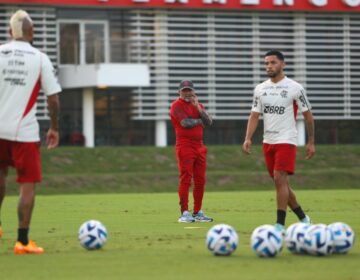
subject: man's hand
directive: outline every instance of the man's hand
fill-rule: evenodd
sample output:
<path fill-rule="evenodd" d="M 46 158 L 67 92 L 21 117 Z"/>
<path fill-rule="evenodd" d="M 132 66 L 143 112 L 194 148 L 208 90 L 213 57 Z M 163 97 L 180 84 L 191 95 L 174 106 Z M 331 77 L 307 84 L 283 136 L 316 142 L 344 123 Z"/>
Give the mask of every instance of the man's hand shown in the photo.
<path fill-rule="evenodd" d="M 307 160 L 312 158 L 314 156 L 315 152 L 315 145 L 312 143 L 308 143 L 306 146 L 306 155 L 305 159 L 307 159 Z"/>
<path fill-rule="evenodd" d="M 199 109 L 201 109 L 199 103 L 198 99 L 195 93 L 191 96 L 190 100 L 191 104 L 195 107 Z"/>
<path fill-rule="evenodd" d="M 48 149 L 52 149 L 57 147 L 59 143 L 59 132 L 57 130 L 50 128 L 49 129 L 47 133 L 46 140 L 47 147 Z"/>
<path fill-rule="evenodd" d="M 200 115 L 200 117 L 202 121 L 201 125 L 204 127 L 207 126 L 211 126 L 213 122 L 212 118 L 200 104 L 197 97 L 195 93 L 191 96 L 190 100 L 191 104 L 197 109 Z"/>
<path fill-rule="evenodd" d="M 251 155 L 251 144 L 252 144 L 251 140 L 245 140 L 242 147 L 244 153 L 249 155 L 250 153 Z"/>

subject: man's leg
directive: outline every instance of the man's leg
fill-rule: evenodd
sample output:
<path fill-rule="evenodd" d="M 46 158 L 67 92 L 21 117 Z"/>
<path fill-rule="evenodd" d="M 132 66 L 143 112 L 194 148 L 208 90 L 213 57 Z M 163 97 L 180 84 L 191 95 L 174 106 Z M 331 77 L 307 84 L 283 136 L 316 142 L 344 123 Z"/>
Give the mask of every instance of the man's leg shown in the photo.
<path fill-rule="evenodd" d="M 202 203 L 204 194 L 206 178 L 206 160 L 207 148 L 204 146 L 198 149 L 198 156 L 194 164 L 194 188 L 193 192 L 194 204 L 193 216 L 195 219 L 195 221 L 202 222 L 213 222 L 213 218 L 206 216 L 202 210 Z"/>
<path fill-rule="evenodd" d="M 307 222 L 305 223 L 310 223 L 310 218 L 306 216 L 304 212 L 298 202 L 296 198 L 295 192 L 294 192 L 290 186 L 289 187 L 289 202 L 288 204 L 289 206 L 296 215 L 300 221 Z"/>
<path fill-rule="evenodd" d="M 33 210 L 35 202 L 35 183 L 20 183 L 20 194 L 18 206 L 18 217 L 19 223 L 18 234 L 18 238 L 14 248 L 14 253 L 18 255 L 19 254 L 40 254 L 44 253 L 44 249 L 38 246 L 32 241 L 28 238 L 30 224 Z"/>
<path fill-rule="evenodd" d="M 182 214 L 184 211 L 188 211 L 188 202 L 189 188 L 190 188 L 193 175 L 194 156 L 191 150 L 191 148 L 184 148 L 182 147 L 177 150 L 178 168 L 179 166 L 180 176 L 180 182 L 178 190 L 178 193 L 180 201 L 180 208 Z"/>
<path fill-rule="evenodd" d="M 6 184 L 7 168 L 2 168 L 4 169 L 0 169 L 0 238 L 2 237 L 3 233 L 2 229 L 1 214 L 1 210 L 3 201 L 5 196 L 6 188 Z"/>
<path fill-rule="evenodd" d="M 289 198 L 288 205 L 291 209 L 295 209 L 295 208 L 299 207 L 299 205 L 297 201 L 295 193 L 291 187 L 289 185 Z"/>
<path fill-rule="evenodd" d="M 35 184 L 41 181 L 40 149 L 39 142 L 31 142 L 27 143 L 15 142 L 13 145 L 13 157 L 14 165 L 17 171 L 17 181 L 19 184 L 19 198 L 17 211 L 18 213 L 18 237 L 14 249 L 14 254 L 40 254 L 44 252 L 43 248 L 39 247 L 32 241 L 28 238 L 31 219 L 35 201 Z"/>
<path fill-rule="evenodd" d="M 197 157 L 194 163 L 194 187 L 193 191 L 194 207 L 193 211 L 195 214 L 199 212 L 201 210 L 202 206 L 202 202 L 204 194 L 205 185 L 206 179 L 206 158 L 207 150 L 205 146 L 204 146 L 200 148 L 199 147 Z"/>
<path fill-rule="evenodd" d="M 285 224 L 286 212 L 287 206 L 289 202 L 289 194 L 290 192 L 288 184 L 288 175 L 286 171 L 278 170 L 274 170 L 274 181 L 276 189 L 277 201 L 277 219 L 276 223 L 284 226 Z"/>
<path fill-rule="evenodd" d="M 20 186 L 20 195 L 18 205 L 18 220 L 19 224 L 18 231 L 18 239 L 22 244 L 27 245 L 29 241 L 28 234 L 33 210 L 35 201 L 35 183 L 22 183 Z"/>

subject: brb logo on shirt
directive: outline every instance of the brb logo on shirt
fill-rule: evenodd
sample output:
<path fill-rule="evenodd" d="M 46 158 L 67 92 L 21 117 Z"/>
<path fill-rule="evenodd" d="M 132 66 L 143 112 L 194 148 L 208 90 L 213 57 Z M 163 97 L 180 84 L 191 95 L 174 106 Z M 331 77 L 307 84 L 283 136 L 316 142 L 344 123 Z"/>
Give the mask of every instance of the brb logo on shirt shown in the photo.
<path fill-rule="evenodd" d="M 277 114 L 281 115 L 284 114 L 285 110 L 285 107 L 281 106 L 272 106 L 269 104 L 264 104 L 264 114 Z"/>

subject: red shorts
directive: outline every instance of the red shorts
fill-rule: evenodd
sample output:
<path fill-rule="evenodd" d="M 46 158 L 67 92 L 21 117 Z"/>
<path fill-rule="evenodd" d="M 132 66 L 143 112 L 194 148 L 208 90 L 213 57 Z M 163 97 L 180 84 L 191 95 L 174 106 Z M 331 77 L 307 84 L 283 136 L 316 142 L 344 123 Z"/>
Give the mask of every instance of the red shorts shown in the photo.
<path fill-rule="evenodd" d="M 274 170 L 280 170 L 285 171 L 290 175 L 294 174 L 295 169 L 296 153 L 296 146 L 291 144 L 271 144 L 263 143 L 263 151 L 268 171 L 271 177 L 274 177 Z"/>
<path fill-rule="evenodd" d="M 15 168 L 17 172 L 17 183 L 35 183 L 41 181 L 41 174 L 40 151 L 40 142 L 19 142 L 11 141 L 0 139 L 0 169 L 6 169 L 10 166 Z"/>

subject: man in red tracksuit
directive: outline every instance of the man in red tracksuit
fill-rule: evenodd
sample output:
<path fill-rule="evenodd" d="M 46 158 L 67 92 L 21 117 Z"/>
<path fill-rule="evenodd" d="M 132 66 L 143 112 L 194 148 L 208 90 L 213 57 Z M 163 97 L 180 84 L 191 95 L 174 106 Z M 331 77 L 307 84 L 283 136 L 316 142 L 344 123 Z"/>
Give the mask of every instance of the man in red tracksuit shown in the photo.
<path fill-rule="evenodd" d="M 179 90 L 180 97 L 171 104 L 170 114 L 172 123 L 175 130 L 176 138 L 176 153 L 180 175 L 180 183 L 178 192 L 179 194 L 181 210 L 181 216 L 178 221 L 182 223 L 189 223 L 197 221 L 202 222 L 213 222 L 212 218 L 206 216 L 202 210 L 201 210 L 205 184 L 206 160 L 207 149 L 203 142 L 203 127 L 212 125 L 212 119 L 205 109 L 203 105 L 198 101 L 192 81 L 188 80 L 184 80 L 180 83 Z M 193 195 L 194 203 L 194 207 L 192 215 L 188 210 L 188 201 L 189 189 L 193 179 L 194 181 Z"/>

